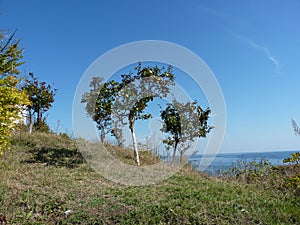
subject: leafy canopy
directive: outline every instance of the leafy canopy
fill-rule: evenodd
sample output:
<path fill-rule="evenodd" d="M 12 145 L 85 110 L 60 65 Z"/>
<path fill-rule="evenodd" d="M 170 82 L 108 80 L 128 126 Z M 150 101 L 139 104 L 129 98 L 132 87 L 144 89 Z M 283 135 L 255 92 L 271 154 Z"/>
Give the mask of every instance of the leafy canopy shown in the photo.
<path fill-rule="evenodd" d="M 175 156 L 177 149 L 180 153 L 181 157 L 188 150 L 195 138 L 205 137 L 210 132 L 213 127 L 208 125 L 208 121 L 211 110 L 208 108 L 204 111 L 201 106 L 197 105 L 197 101 L 184 103 L 181 103 L 174 99 L 172 103 L 168 103 L 166 109 L 161 111 L 161 117 L 164 122 L 162 129 L 162 131 L 170 135 L 162 142 L 167 145 L 167 149 L 170 149 L 173 145 L 173 160 L 175 160 Z M 181 144 L 180 148 L 178 149 L 179 144 Z"/>
<path fill-rule="evenodd" d="M 7 149 L 9 144 L 12 133 L 17 127 L 17 122 L 20 117 L 20 110 L 23 105 L 29 105 L 30 103 L 26 94 L 26 93 L 18 88 L 19 80 L 17 76 L 20 72 L 17 68 L 24 63 L 21 59 L 23 58 L 22 53 L 24 49 L 19 49 L 19 41 L 12 43 L 15 32 L 7 39 L 1 30 L 0 32 L 0 156 L 6 148 Z"/>
<path fill-rule="evenodd" d="M 51 108 L 54 101 L 54 99 L 57 89 L 53 88 L 52 87 L 52 86 L 43 81 L 38 81 L 38 80 L 34 75 L 33 73 L 29 73 L 29 78 L 26 78 L 22 88 L 27 94 L 31 103 L 31 104 L 27 105 L 27 108 L 30 114 L 31 115 L 35 115 L 36 117 L 36 122 L 37 124 L 42 123 L 44 122 L 43 114 Z"/>
<path fill-rule="evenodd" d="M 98 128 L 101 132 L 101 140 L 104 141 L 105 135 L 110 132 L 115 136 L 121 140 L 122 136 L 122 126 L 129 123 L 129 128 L 132 134 L 134 150 L 138 159 L 137 149 L 136 145 L 134 129 L 135 122 L 138 120 L 145 120 L 151 118 L 151 114 L 144 112 L 150 102 L 156 97 L 166 97 L 170 90 L 170 85 L 174 85 L 175 76 L 172 72 L 172 68 L 170 65 L 166 70 L 164 67 L 150 66 L 142 67 L 143 64 L 139 63 L 134 69 L 134 73 L 130 72 L 126 74 L 122 74 L 120 82 L 113 80 L 103 83 L 103 78 L 99 77 L 94 77 L 90 83 L 91 88 L 89 92 L 83 94 L 81 102 L 86 104 L 86 109 L 87 113 L 96 123 Z"/>

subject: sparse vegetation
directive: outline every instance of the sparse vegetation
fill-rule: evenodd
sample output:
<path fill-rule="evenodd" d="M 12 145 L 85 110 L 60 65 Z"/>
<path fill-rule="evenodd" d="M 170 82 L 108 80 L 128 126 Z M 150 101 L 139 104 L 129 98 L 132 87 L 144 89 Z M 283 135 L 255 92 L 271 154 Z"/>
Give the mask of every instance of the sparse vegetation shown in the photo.
<path fill-rule="evenodd" d="M 291 193 L 294 195 L 300 195 L 300 188 L 295 181 L 298 180 L 294 178 L 300 173 L 300 168 L 294 165 L 275 166 L 271 164 L 268 160 L 264 159 L 260 159 L 259 161 L 252 161 L 240 160 L 234 163 L 230 168 L 220 171 L 219 172 L 219 176 L 227 180 L 236 181 L 243 183 L 255 184 L 265 188 L 274 189 L 274 188 L 283 191 L 287 193 Z M 285 163 L 288 160 L 284 160 Z"/>
<path fill-rule="evenodd" d="M 182 171 L 157 185 L 138 187 L 121 186 L 105 179 L 90 168 L 81 157 L 77 149 L 74 141 L 64 135 L 37 133 L 31 135 L 24 133 L 16 133 L 12 140 L 14 151 L 5 152 L 0 159 L 0 172 L 1 176 L 0 189 L 0 219 L 6 220 L 8 224 L 300 224 L 300 197 L 291 187 L 283 186 L 279 188 L 273 183 L 277 180 L 266 179 L 267 174 L 261 168 L 259 174 L 263 174 L 263 179 L 252 179 L 250 183 L 237 179 L 212 178 L 196 172 L 187 165 Z M 111 147 L 110 152 L 128 163 L 135 164 L 135 158 L 130 155 L 131 151 L 117 149 L 117 147 Z M 145 157 L 140 159 L 150 162 L 153 158 L 145 153 Z M 268 167 L 268 163 L 262 161 L 262 165 Z M 280 176 L 284 177 L 284 173 L 279 172 Z"/>
<path fill-rule="evenodd" d="M 291 154 L 291 156 L 285 159 L 284 160 L 285 163 L 290 163 L 293 169 L 294 167 L 292 175 L 286 177 L 285 179 L 288 185 L 292 187 L 293 188 L 298 189 L 298 190 L 300 194 L 300 152 L 295 153 Z"/>

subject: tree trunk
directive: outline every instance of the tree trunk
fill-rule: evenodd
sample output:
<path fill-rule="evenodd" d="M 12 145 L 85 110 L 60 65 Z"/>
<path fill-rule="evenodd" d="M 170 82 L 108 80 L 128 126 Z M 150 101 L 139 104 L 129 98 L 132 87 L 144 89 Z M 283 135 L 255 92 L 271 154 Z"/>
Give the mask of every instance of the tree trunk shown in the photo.
<path fill-rule="evenodd" d="M 172 161 L 175 162 L 175 156 L 178 144 L 178 141 L 175 141 L 174 149 L 173 152 Z"/>
<path fill-rule="evenodd" d="M 119 131 L 119 135 L 118 140 L 119 138 L 118 142 L 118 146 L 121 148 L 123 148 L 124 147 L 123 142 L 123 132 L 121 128 Z"/>
<path fill-rule="evenodd" d="M 117 128 L 117 127 L 113 129 L 112 132 L 113 136 L 115 137 L 117 141 L 118 147 L 122 148 L 124 147 L 123 142 L 123 132 L 121 128 Z"/>
<path fill-rule="evenodd" d="M 186 145 L 184 148 L 183 146 L 181 150 L 179 150 L 180 156 L 180 163 L 182 163 L 184 154 L 187 150 L 188 152 L 188 150 L 191 146 L 191 143 L 190 143 L 186 144 Z"/>
<path fill-rule="evenodd" d="M 42 120 L 42 112 L 40 109 L 38 112 L 37 122 L 39 125 Z"/>
<path fill-rule="evenodd" d="M 105 130 L 103 126 L 102 125 L 100 129 L 101 131 L 100 137 L 101 143 L 105 144 L 104 143 L 105 139 Z"/>
<path fill-rule="evenodd" d="M 132 138 L 133 142 L 134 152 L 136 159 L 137 165 L 140 166 L 140 161 L 138 151 L 137 145 L 136 138 L 133 125 L 134 125 L 133 123 L 131 127 L 130 131 L 131 129 Z"/>
<path fill-rule="evenodd" d="M 29 111 L 28 117 L 29 121 L 29 134 L 33 133 L 32 132 L 33 126 L 33 114 Z"/>
<path fill-rule="evenodd" d="M 180 151 L 180 161 L 178 162 L 182 163 L 184 152 L 182 151 Z"/>

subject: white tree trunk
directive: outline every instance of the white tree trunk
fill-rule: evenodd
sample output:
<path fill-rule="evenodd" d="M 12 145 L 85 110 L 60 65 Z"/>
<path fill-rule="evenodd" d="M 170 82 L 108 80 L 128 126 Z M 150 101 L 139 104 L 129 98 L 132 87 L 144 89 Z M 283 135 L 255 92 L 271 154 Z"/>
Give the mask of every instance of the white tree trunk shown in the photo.
<path fill-rule="evenodd" d="M 33 133 L 32 132 L 33 126 L 33 115 L 30 111 L 29 114 L 29 134 Z"/>
<path fill-rule="evenodd" d="M 31 134 L 32 133 L 33 125 L 34 124 L 30 123 L 29 128 L 29 134 Z"/>
<path fill-rule="evenodd" d="M 103 143 L 104 145 L 105 139 L 105 130 L 103 126 L 100 127 L 101 132 L 100 137 L 101 143 Z"/>
<path fill-rule="evenodd" d="M 175 145 L 173 150 L 172 161 L 175 162 L 176 157 L 176 153 L 178 142 L 175 142 Z"/>
<path fill-rule="evenodd" d="M 136 158 L 137 165 L 140 166 L 140 161 L 138 151 L 136 139 L 135 133 L 133 127 L 131 131 L 132 135 L 133 143 L 134 151 Z"/>

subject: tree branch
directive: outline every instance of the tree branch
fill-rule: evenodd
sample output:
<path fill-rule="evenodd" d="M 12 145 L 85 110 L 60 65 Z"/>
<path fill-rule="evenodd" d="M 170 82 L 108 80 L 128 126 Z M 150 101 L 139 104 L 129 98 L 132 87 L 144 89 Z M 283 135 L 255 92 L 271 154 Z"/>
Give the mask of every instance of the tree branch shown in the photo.
<path fill-rule="evenodd" d="M 17 28 L 12 35 L 10 37 L 6 43 L 1 49 L 0 52 L 2 53 L 8 45 L 9 45 L 17 31 Z"/>
<path fill-rule="evenodd" d="M 291 120 L 292 124 L 292 125 L 294 129 L 295 135 L 300 135 L 300 129 L 294 119 Z"/>

